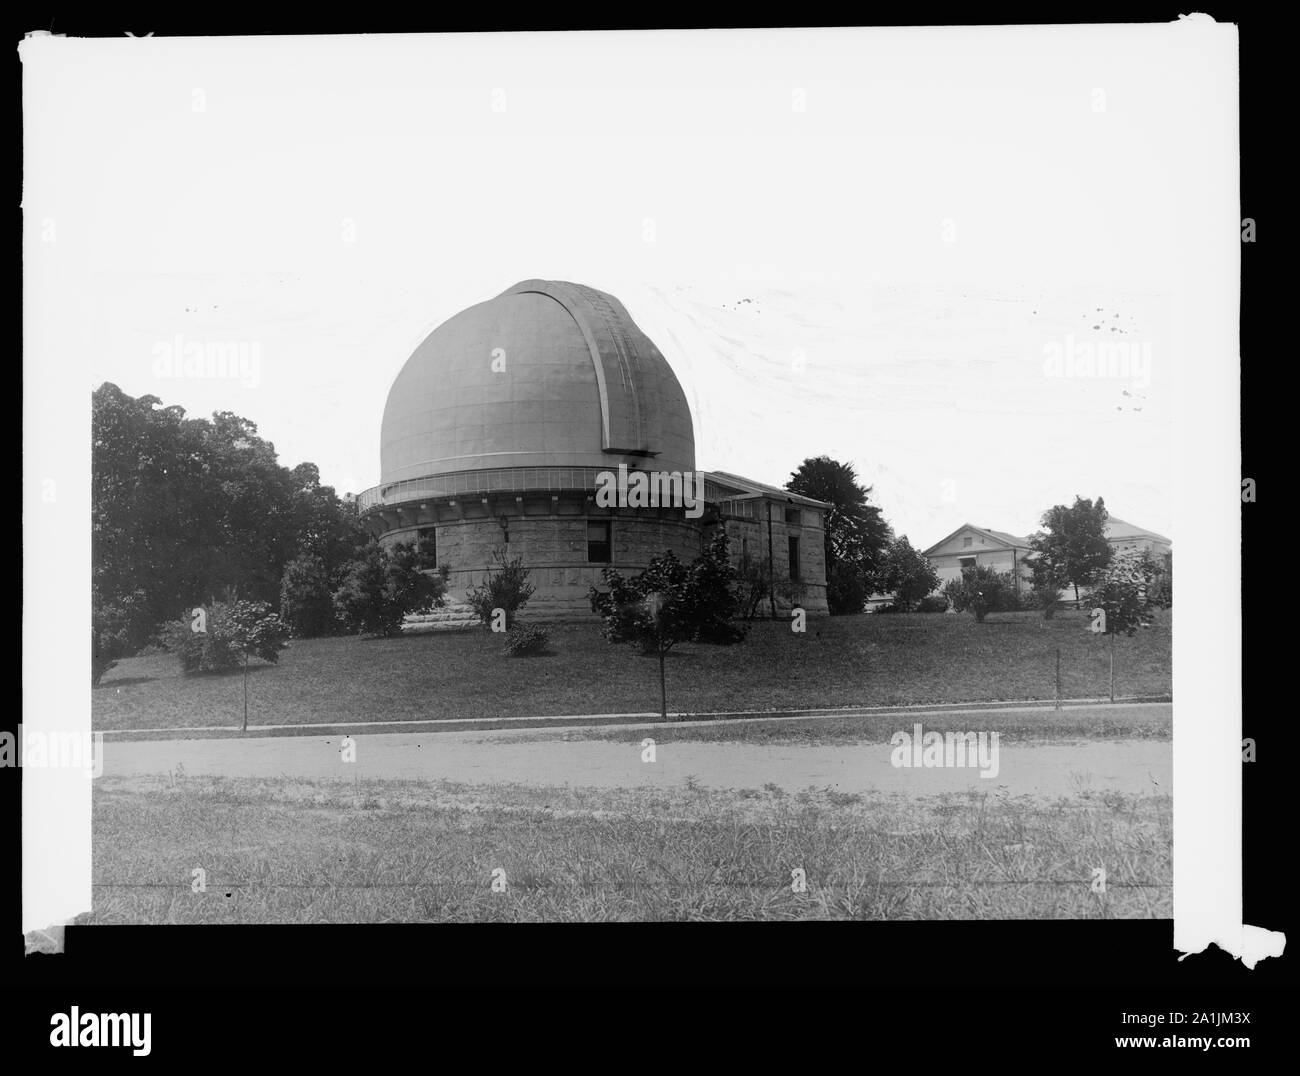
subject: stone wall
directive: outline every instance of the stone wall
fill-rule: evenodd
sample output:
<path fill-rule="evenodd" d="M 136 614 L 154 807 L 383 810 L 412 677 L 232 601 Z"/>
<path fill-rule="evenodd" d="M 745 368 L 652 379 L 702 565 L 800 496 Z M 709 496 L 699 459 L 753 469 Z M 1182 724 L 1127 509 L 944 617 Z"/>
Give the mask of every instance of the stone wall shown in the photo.
<path fill-rule="evenodd" d="M 536 590 L 524 612 L 540 619 L 573 619 L 591 616 L 588 588 L 601 585 L 603 564 L 587 560 L 587 522 L 611 522 L 611 566 L 630 577 L 645 569 L 651 559 L 669 549 L 686 564 L 701 554 L 714 525 L 723 525 L 728 533 L 732 563 L 739 564 L 746 546 L 752 559 L 760 562 L 768 553 L 767 518 L 724 516 L 709 524 L 672 512 L 583 510 L 579 504 L 558 499 L 555 513 L 542 514 L 552 502 L 521 500 L 522 514 L 506 515 L 507 527 L 503 530 L 498 512 L 475 503 L 457 507 L 458 516 L 443 503 L 410 515 L 414 524 L 385 531 L 379 539 L 384 545 L 415 541 L 420 529 L 434 527 L 438 564 L 449 566 L 449 597 L 462 602 L 469 588 L 482 581 L 497 549 L 522 558 Z M 779 616 L 787 614 L 794 598 L 812 615 L 827 614 L 823 536 L 818 511 L 803 510 L 799 524 L 785 523 L 784 506 L 773 502 L 760 507 L 773 513 L 771 539 Z M 799 536 L 801 581 L 789 585 L 789 536 Z"/>
<path fill-rule="evenodd" d="M 626 575 L 636 575 L 647 567 L 651 558 L 669 549 L 687 564 L 702 552 L 702 532 L 698 521 L 667 517 L 606 514 L 509 519 L 507 543 L 500 525 L 495 519 L 463 519 L 436 523 L 437 562 L 450 568 L 449 595 L 461 601 L 470 587 L 482 581 L 497 549 L 512 557 L 521 556 L 536 589 L 523 614 L 556 619 L 591 617 L 588 588 L 601 585 L 604 563 L 588 561 L 587 521 L 611 522 L 611 565 Z M 384 544 L 416 540 L 416 527 L 387 533 L 381 540 Z"/>

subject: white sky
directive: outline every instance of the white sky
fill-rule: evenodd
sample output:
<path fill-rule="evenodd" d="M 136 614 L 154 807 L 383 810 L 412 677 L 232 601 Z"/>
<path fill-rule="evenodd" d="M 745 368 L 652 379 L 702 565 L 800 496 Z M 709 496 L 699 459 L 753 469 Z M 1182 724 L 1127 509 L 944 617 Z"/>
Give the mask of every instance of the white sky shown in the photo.
<path fill-rule="evenodd" d="M 1185 300 L 1182 177 L 1204 166 L 1235 100 L 1204 80 L 1198 24 L 1175 27 L 789 31 L 26 42 L 25 62 L 42 51 L 42 95 L 27 102 L 28 307 L 74 375 L 182 405 L 195 416 L 227 408 L 255 421 L 288 466 L 311 459 L 342 493 L 379 483 L 379 423 L 390 382 L 421 337 L 452 314 L 530 277 L 573 279 L 617 294 L 674 365 L 693 404 L 698 464 L 780 484 L 803 457 L 823 453 L 854 462 L 897 531 L 925 547 L 966 521 L 1027 534 L 1048 504 L 1103 494 L 1113 514 L 1172 536 L 1171 425 L 1179 340 L 1197 328 L 1177 314 Z M 1112 325 L 1151 351 L 1151 381 L 1045 377 L 1044 346 L 1108 338 Z M 175 339 L 256 343 L 261 359 L 258 381 L 157 377 L 154 346 Z"/>

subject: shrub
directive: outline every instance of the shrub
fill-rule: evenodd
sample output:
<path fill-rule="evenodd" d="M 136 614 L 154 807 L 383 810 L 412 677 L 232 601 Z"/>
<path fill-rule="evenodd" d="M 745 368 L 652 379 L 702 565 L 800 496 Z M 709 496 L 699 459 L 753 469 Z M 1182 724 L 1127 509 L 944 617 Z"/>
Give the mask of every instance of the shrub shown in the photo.
<path fill-rule="evenodd" d="M 737 606 L 741 618 L 747 621 L 754 619 L 759 613 L 762 605 L 771 591 L 770 565 L 767 558 L 755 559 L 747 554 L 742 556 L 735 574 L 735 587 Z"/>
<path fill-rule="evenodd" d="M 899 607 L 893 603 L 888 603 L 875 607 L 874 614 L 895 614 L 901 611 Z"/>
<path fill-rule="evenodd" d="M 399 544 L 390 551 L 375 543 L 355 562 L 333 597 L 336 615 L 350 632 L 378 636 L 391 636 L 400 632 L 403 619 L 409 613 L 423 612 L 443 605 L 448 572 L 444 568 L 433 574 L 418 568 L 419 555 L 412 545 Z"/>
<path fill-rule="evenodd" d="M 831 615 L 857 614 L 862 612 L 868 596 L 869 590 L 862 570 L 855 564 L 836 560 L 832 563 L 827 581 L 827 594 L 828 610 Z"/>
<path fill-rule="evenodd" d="M 728 558 L 726 532 L 717 531 L 705 553 L 686 566 L 670 551 L 651 559 L 647 568 L 635 578 L 625 579 L 615 568 L 604 568 L 602 574 L 607 590 L 589 589 L 592 610 L 604 619 L 603 635 L 612 643 L 639 643 L 648 653 L 665 652 L 680 640 L 728 645 L 741 641 L 747 631 L 732 622 L 740 614 L 740 603 L 735 590 L 736 573 Z M 646 603 L 651 594 L 659 594 L 659 614 L 655 616 Z"/>
<path fill-rule="evenodd" d="M 806 594 L 806 586 L 801 581 L 791 580 L 781 580 L 774 585 L 774 592 L 779 610 L 791 610 L 804 607 Z"/>
<path fill-rule="evenodd" d="M 1060 591 L 1067 583 L 1065 570 L 1055 564 L 1048 553 L 1040 552 L 1026 557 L 1025 563 L 1030 573 L 1030 590 L 1021 603 L 1023 608 L 1042 610 L 1045 619 L 1053 619 L 1060 603 Z"/>
<path fill-rule="evenodd" d="M 515 614 L 526 604 L 535 591 L 535 587 L 529 580 L 529 571 L 523 567 L 522 557 L 508 559 L 504 550 L 494 550 L 493 559 L 499 568 L 495 572 L 489 567 L 482 582 L 469 589 L 466 600 L 485 627 L 491 627 L 495 611 L 500 608 L 505 613 L 507 628 L 513 623 Z"/>
<path fill-rule="evenodd" d="M 965 571 L 959 579 L 950 580 L 943 588 L 943 593 L 952 603 L 957 612 L 972 611 L 977 622 L 983 622 L 988 613 L 1007 608 L 1012 602 L 1009 576 L 988 566 L 978 566 L 971 570 Z"/>
<path fill-rule="evenodd" d="M 925 596 L 916 603 L 915 611 L 921 613 L 945 613 L 949 607 L 949 599 L 941 595 Z"/>
<path fill-rule="evenodd" d="M 337 629 L 337 625 L 327 572 L 323 561 L 318 556 L 303 554 L 288 563 L 282 577 L 280 596 L 281 616 L 295 637 L 305 638 L 333 635 Z"/>
<path fill-rule="evenodd" d="M 137 591 L 113 603 L 101 603 L 97 595 L 92 595 L 92 684 L 98 684 L 105 673 L 115 666 L 120 658 L 132 655 L 148 642 L 153 626 L 145 602 L 143 591 Z"/>
<path fill-rule="evenodd" d="M 1162 557 L 1158 557 L 1145 549 L 1141 555 L 1142 570 L 1147 577 L 1147 594 L 1149 603 L 1158 608 L 1171 608 L 1173 599 L 1172 586 L 1172 553 L 1166 553 Z"/>
<path fill-rule="evenodd" d="M 1105 633 L 1131 635 L 1150 626 L 1153 618 L 1150 592 L 1159 575 L 1153 559 L 1145 551 L 1142 555 L 1116 554 L 1109 565 L 1105 568 L 1098 583 L 1089 594 L 1088 599 L 1090 607 L 1103 609 L 1105 616 Z"/>
<path fill-rule="evenodd" d="M 516 620 L 507 630 L 503 653 L 512 656 L 530 655 L 545 652 L 550 632 L 544 628 L 524 624 Z"/>
<path fill-rule="evenodd" d="M 215 672 L 238 667 L 251 656 L 270 663 L 276 663 L 280 652 L 287 644 L 289 629 L 265 602 L 236 601 L 232 603 L 218 602 L 205 609 L 202 621 L 189 618 L 171 622 L 164 627 L 163 635 L 170 650 L 177 654 L 182 670 L 186 675 Z M 195 625 L 202 623 L 203 631 L 194 630 Z"/>

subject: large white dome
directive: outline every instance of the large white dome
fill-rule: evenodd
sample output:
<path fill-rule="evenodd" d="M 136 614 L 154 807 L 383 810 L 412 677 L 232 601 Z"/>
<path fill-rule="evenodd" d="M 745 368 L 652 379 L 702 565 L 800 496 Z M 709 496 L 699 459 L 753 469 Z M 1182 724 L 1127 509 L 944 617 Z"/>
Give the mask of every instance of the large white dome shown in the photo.
<path fill-rule="evenodd" d="M 612 467 L 631 460 L 643 468 L 670 471 L 695 470 L 693 428 L 685 394 L 664 357 L 614 297 L 584 285 L 531 279 L 456 315 L 435 329 L 412 354 L 390 389 L 380 434 L 382 483 L 469 471 L 534 466 Z"/>

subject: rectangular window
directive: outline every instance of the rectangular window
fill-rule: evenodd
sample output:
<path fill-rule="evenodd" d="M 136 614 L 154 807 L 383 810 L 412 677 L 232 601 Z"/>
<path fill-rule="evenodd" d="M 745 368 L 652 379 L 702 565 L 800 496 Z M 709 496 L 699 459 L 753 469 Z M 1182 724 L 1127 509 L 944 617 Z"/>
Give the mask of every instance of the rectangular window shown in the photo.
<path fill-rule="evenodd" d="M 969 536 L 963 538 L 963 548 L 971 548 L 973 539 Z"/>
<path fill-rule="evenodd" d="M 959 561 L 960 568 L 963 573 L 974 570 L 976 566 L 976 557 L 961 557 Z"/>
<path fill-rule="evenodd" d="M 436 529 L 431 526 L 419 528 L 417 535 L 417 549 L 420 567 L 426 569 L 437 568 L 436 534 Z"/>
<path fill-rule="evenodd" d="M 611 523 L 607 521 L 588 521 L 587 526 L 587 562 L 602 563 L 609 563 L 611 559 Z"/>
<path fill-rule="evenodd" d="M 791 536 L 788 540 L 789 572 L 789 579 L 798 581 L 801 577 L 799 555 L 799 544 L 800 538 Z"/>
<path fill-rule="evenodd" d="M 802 523 L 800 510 L 796 508 L 786 508 L 784 514 L 785 524 L 798 526 Z"/>

